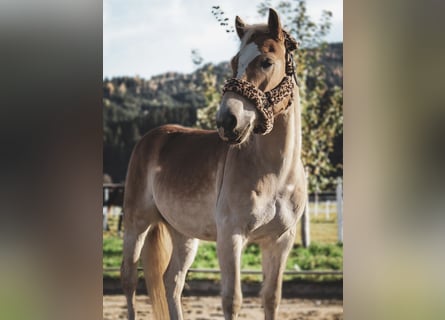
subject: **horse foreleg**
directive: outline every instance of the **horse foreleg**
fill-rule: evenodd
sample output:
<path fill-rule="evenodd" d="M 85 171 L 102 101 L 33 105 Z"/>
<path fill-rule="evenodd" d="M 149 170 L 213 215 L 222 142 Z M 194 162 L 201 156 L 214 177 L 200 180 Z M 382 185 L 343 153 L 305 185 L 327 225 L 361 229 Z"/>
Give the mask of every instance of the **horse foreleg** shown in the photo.
<path fill-rule="evenodd" d="M 242 295 L 240 279 L 240 263 L 242 250 L 245 240 L 240 234 L 226 234 L 223 229 L 222 231 L 218 230 L 217 249 L 218 256 L 221 272 L 222 300 L 222 304 L 225 320 L 234 320 L 238 318 L 238 315 L 241 308 L 242 300 Z"/>
<path fill-rule="evenodd" d="M 130 320 L 135 320 L 135 311 L 134 307 L 135 301 L 135 293 L 138 279 L 137 274 L 137 265 L 145 238 L 147 234 L 148 228 L 144 231 L 139 233 L 133 228 L 129 227 L 125 229 L 123 249 L 123 258 L 121 268 L 121 277 L 122 287 L 127 300 L 128 318 Z"/>
<path fill-rule="evenodd" d="M 197 250 L 199 242 L 198 239 L 189 238 L 177 232 L 177 231 L 170 227 L 169 230 L 171 236 L 173 248 L 172 256 L 168 267 L 164 275 L 164 281 L 168 305 L 171 320 L 183 320 L 181 302 L 181 296 L 185 282 L 187 272 L 194 260 Z"/>
<path fill-rule="evenodd" d="M 263 306 L 266 320 L 270 320 L 277 319 L 278 306 L 281 300 L 282 277 L 289 252 L 293 245 L 295 237 L 295 228 L 291 228 L 282 235 L 275 241 L 269 241 L 262 244 L 261 243 L 263 276 L 263 286 L 261 292 Z"/>

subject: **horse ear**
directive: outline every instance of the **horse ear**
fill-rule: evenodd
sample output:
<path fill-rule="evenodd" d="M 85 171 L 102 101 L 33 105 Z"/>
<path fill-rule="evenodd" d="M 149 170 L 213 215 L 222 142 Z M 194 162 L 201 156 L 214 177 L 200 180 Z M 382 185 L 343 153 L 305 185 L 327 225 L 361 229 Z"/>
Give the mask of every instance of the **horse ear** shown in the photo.
<path fill-rule="evenodd" d="M 240 39 L 244 36 L 246 24 L 244 22 L 239 16 L 236 16 L 235 23 L 236 31 Z"/>
<path fill-rule="evenodd" d="M 280 19 L 277 13 L 274 9 L 270 8 L 269 11 L 269 15 L 268 22 L 269 30 L 273 37 L 280 40 L 284 37 L 283 36 Z"/>

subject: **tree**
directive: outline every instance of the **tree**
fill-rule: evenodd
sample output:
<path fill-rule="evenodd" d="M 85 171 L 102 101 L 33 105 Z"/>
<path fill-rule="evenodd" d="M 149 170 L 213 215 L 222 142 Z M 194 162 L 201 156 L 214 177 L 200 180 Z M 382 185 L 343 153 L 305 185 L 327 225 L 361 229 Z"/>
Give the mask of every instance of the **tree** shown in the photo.
<path fill-rule="evenodd" d="M 204 95 L 205 101 L 205 106 L 197 109 L 197 117 L 196 126 L 203 129 L 216 129 L 216 114 L 219 103 L 221 98 L 221 94 L 217 89 L 217 79 L 214 73 L 214 66 L 211 64 L 207 64 L 199 70 L 199 74 L 201 78 L 202 87 L 200 89 Z M 192 50 L 192 60 L 194 64 L 198 67 L 202 64 L 204 60 L 201 56 L 197 50 Z"/>
<path fill-rule="evenodd" d="M 216 76 L 212 74 L 213 66 L 209 64 L 208 69 L 203 71 L 203 91 L 205 99 L 205 107 L 197 109 L 197 121 L 196 125 L 201 128 L 206 129 L 216 129 L 216 114 L 221 97 L 221 94 L 216 89 Z"/>

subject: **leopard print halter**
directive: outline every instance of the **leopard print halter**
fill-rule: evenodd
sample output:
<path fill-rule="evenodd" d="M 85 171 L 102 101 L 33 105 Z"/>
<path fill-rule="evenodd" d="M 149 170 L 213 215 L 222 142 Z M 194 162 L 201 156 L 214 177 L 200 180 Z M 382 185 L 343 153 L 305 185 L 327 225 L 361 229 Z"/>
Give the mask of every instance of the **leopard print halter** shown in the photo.
<path fill-rule="evenodd" d="M 252 83 L 243 79 L 232 78 L 226 81 L 223 88 L 222 93 L 231 92 L 237 93 L 252 102 L 256 107 L 260 118 L 257 125 L 254 129 L 254 133 L 265 135 L 269 133 L 272 130 L 274 122 L 274 116 L 288 109 L 292 103 L 294 85 L 292 78 L 293 76 L 298 86 L 297 78 L 296 80 L 292 51 L 298 49 L 298 42 L 293 39 L 288 33 L 283 30 L 285 36 L 286 58 L 286 75 L 278 86 L 269 91 L 264 92 L 259 89 Z M 274 110 L 275 106 L 287 98 L 289 98 L 288 102 L 285 108 L 281 110 Z"/>

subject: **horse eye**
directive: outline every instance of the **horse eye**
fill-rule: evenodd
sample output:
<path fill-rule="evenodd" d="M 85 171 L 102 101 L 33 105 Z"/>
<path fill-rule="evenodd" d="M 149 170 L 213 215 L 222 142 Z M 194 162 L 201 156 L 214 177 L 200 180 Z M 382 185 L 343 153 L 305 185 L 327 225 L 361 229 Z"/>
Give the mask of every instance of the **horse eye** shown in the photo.
<path fill-rule="evenodd" d="M 261 63 L 261 67 L 265 69 L 270 68 L 268 67 L 272 66 L 273 62 L 269 59 L 265 59 L 267 60 L 263 60 Z"/>

